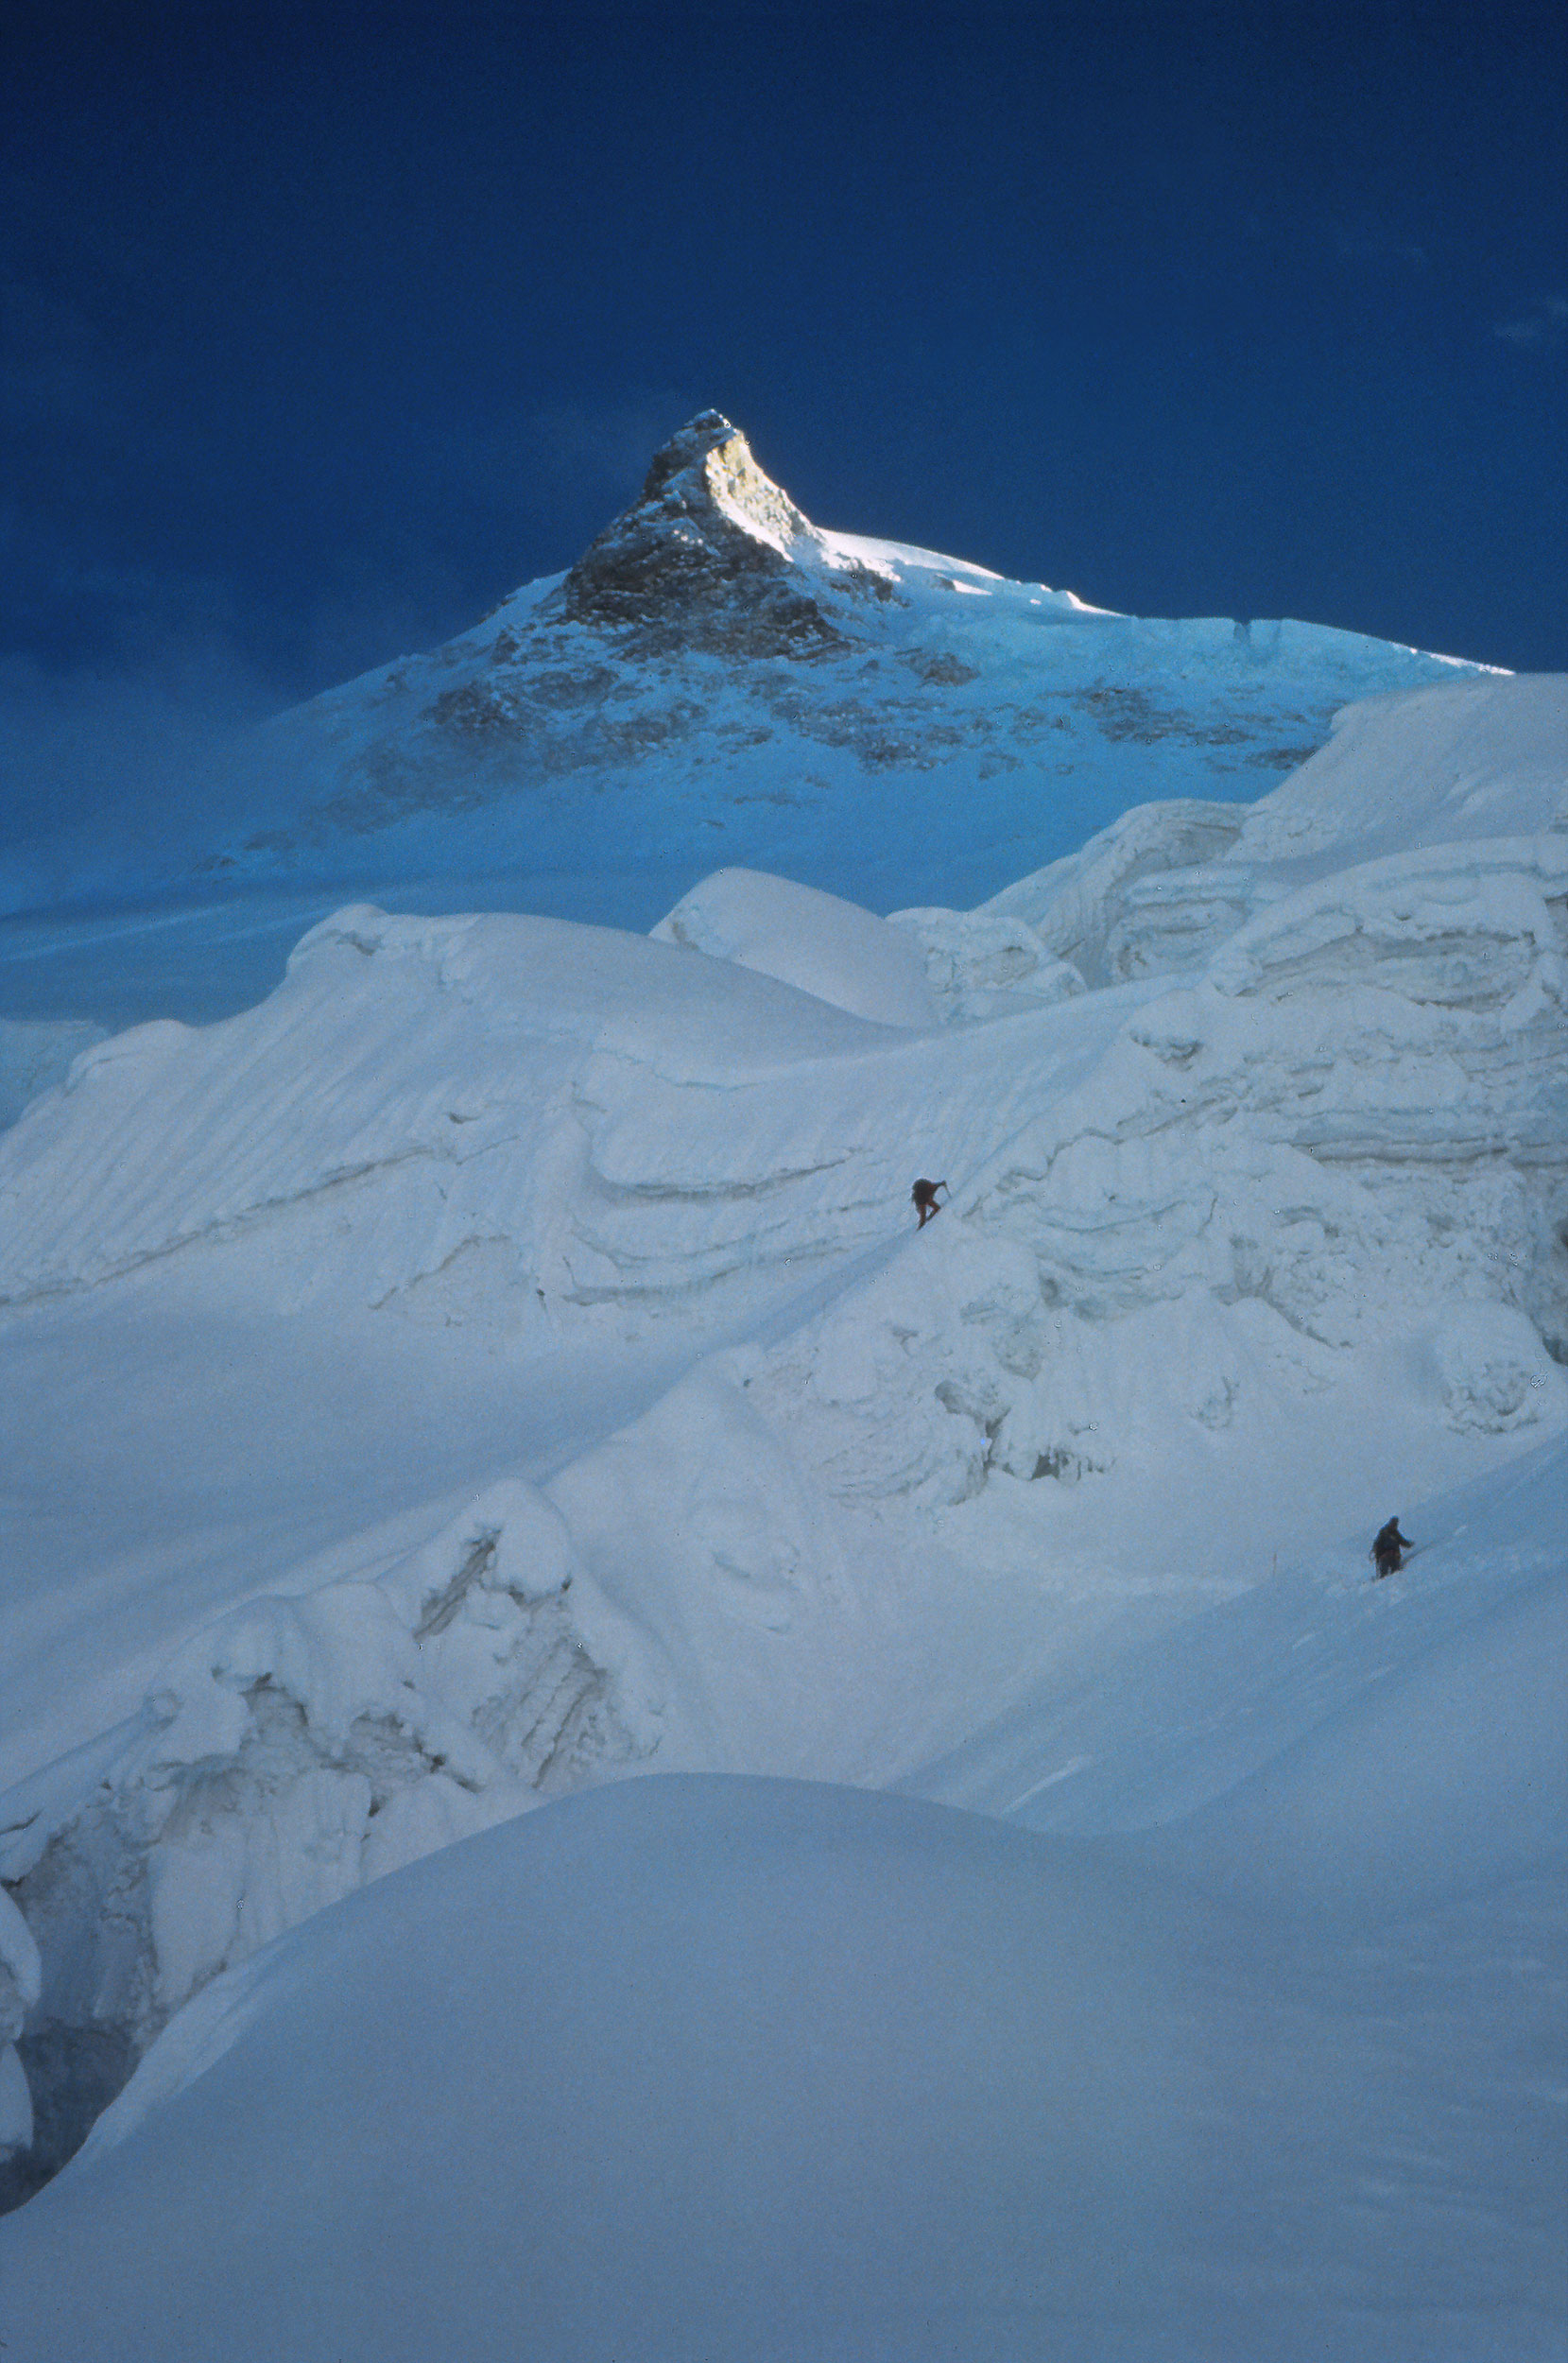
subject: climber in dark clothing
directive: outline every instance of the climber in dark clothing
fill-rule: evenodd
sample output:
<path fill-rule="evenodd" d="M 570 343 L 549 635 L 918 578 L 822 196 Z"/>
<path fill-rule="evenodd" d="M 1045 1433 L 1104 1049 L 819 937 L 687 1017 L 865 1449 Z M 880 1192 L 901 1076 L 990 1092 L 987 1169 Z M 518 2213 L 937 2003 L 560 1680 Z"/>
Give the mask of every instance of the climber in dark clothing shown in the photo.
<path fill-rule="evenodd" d="M 1403 1554 L 1413 1547 L 1409 1540 L 1402 1535 L 1397 1517 L 1388 1521 L 1377 1533 L 1370 1554 L 1374 1562 L 1374 1578 L 1383 1578 L 1401 1569 L 1403 1562 Z"/>
<path fill-rule="evenodd" d="M 923 1228 L 927 1220 L 940 1210 L 937 1197 L 937 1191 L 948 1189 L 946 1181 L 934 1182 L 922 1178 L 914 1182 L 911 1194 L 912 1201 L 919 1212 L 919 1228 Z"/>

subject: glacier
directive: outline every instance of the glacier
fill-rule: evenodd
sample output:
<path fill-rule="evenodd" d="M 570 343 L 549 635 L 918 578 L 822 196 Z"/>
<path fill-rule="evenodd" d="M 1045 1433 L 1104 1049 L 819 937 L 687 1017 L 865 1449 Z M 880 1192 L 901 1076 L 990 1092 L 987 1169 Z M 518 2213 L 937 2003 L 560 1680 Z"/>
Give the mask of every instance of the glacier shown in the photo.
<path fill-rule="evenodd" d="M 1194 774 L 1241 742 L 1127 733 L 1171 785 L 1002 883 L 988 841 L 974 906 L 923 899 L 948 837 L 857 901 L 829 864 L 709 863 L 646 934 L 533 914 L 344 904 L 304 931 L 267 997 L 206 1025 L 171 1015 L 90 1040 L 0 1138 L 0 1351 L 10 1406 L 0 1481 L 0 2148 L 17 2199 L 87 2147 L 0 2227 L 0 2336 L 23 2357 L 375 2352 L 422 2355 L 459 2318 L 463 2353 L 702 2352 L 927 2355 L 1536 2357 L 1561 2336 L 1553 2179 L 1560 2175 L 1561 1663 L 1568 1455 L 1568 685 L 1407 659 L 1261 798 Z M 531 608 L 542 634 L 599 633 L 644 667 L 836 664 L 853 618 L 1050 603 L 1019 631 L 1123 632 L 1116 666 L 1155 629 L 805 523 L 718 421 L 658 460 L 646 498 Z M 1261 632 L 1202 658 L 1169 626 L 1162 655 L 1228 699 Z M 1396 1508 L 1420 1555 L 1374 1584 L 1366 1544 Z M 951 1202 L 917 1233 L 907 1194 L 916 1173 L 946 1178 Z M 359 763 L 369 692 L 354 684 L 333 762 Z M 212 2273 L 169 2263 L 169 2222 L 198 2223 Z M 379 840 L 437 826 L 422 803 L 349 829 Z M 474 838 L 507 830 L 499 770 L 473 805 Z"/>

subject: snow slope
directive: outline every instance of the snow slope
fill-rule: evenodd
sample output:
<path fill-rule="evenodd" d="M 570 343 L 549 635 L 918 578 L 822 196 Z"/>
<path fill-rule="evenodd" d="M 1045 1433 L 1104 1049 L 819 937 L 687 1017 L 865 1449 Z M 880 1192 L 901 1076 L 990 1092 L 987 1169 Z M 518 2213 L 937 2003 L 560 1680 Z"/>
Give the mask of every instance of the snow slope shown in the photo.
<path fill-rule="evenodd" d="M 704 1778 L 638 1782 L 570 1801 L 454 1848 L 342 1904 L 210 1988 L 169 2029 L 74 2167 L 0 2232 L 8 2342 L 21 2363 L 108 2363 L 130 2353 L 213 2363 L 266 2352 L 323 2363 L 346 2354 L 659 2358 L 1082 2358 L 1082 2363 L 1525 2363 L 1560 2352 L 1561 1981 L 1544 1859 L 1512 1848 L 1514 1879 L 1499 1892 L 1490 1841 L 1509 1829 L 1516 1765 L 1496 1749 L 1469 1769 L 1469 1821 L 1440 1905 L 1394 1923 L 1318 1913 L 1307 1936 L 1205 1896 L 1171 1859 L 1025 1832 L 926 1804 L 823 1786 Z M 1339 1734 L 1296 1790 L 1341 1792 L 1359 1765 Z M 1526 1668 L 1540 1617 L 1496 1637 L 1508 1667 Z M 1420 1691 L 1394 1677 L 1392 1710 L 1424 1725 Z M 1343 1839 L 1377 1812 L 1376 1790 L 1359 1782 Z"/>
<path fill-rule="evenodd" d="M 1452 2196 L 1492 2168 L 1463 2142 L 1432 2184 L 1395 2178 L 1396 2245 L 1291 2314 L 1292 2276 L 1333 2254 L 1374 2156 L 1437 2140 L 1430 1948 L 1458 1945 L 1462 2109 L 1497 2078 L 1504 1939 L 1524 1958 L 1545 1924 L 1536 1888 L 1486 1918 L 1486 1880 L 1547 1875 L 1533 1800 L 1555 1770 L 1551 1696 L 1534 1688 L 1559 1615 L 1568 1312 L 1568 1085 L 1560 686 L 1497 679 L 1353 711 L 1323 752 L 1258 805 L 1157 804 L 977 914 L 925 906 L 889 923 L 789 884 L 721 872 L 652 940 L 533 918 L 401 917 L 353 906 L 307 936 L 267 1002 L 205 1029 L 165 1022 L 99 1043 L 0 1140 L 0 1354 L 14 1412 L 4 1436 L 0 1871 L 41 1955 L 41 1998 L 0 1984 L 57 2157 L 158 2032 L 144 2096 L 237 1994 L 298 1993 L 277 2043 L 341 2045 L 315 1983 L 328 1948 L 347 1985 L 442 1888 L 471 1940 L 458 1864 L 553 1861 L 541 1802 L 630 1774 L 768 1775 L 910 1791 L 1025 1824 L 982 1839 L 908 1802 L 910 1843 L 1036 1944 L 1040 1895 L 1095 1886 L 1094 1953 L 1146 1963 L 1176 1882 L 1196 1967 L 1146 2044 L 1153 2065 L 1084 2188 L 1166 2143 L 1229 2191 L 1180 2296 L 1194 2219 L 1169 2192 L 1082 2268 L 1082 2352 L 1146 2354 L 1152 2308 L 1198 2353 L 1359 2353 L 1545 2354 L 1541 2186 L 1521 2166 L 1537 2077 L 1496 2138 L 1504 2262 L 1478 2234 L 1434 2299 Z M 1347 2132 L 1319 2207 L 1318 2118 L 1278 2152 L 1297 2255 L 1236 2232 L 1248 2176 L 1160 2080 L 1214 2041 L 1215 1991 L 1260 2013 L 1235 2122 L 1254 2121 L 1283 2049 L 1303 2027 Z M 810 1876 L 882 1847 L 860 1802 L 657 1783 L 594 1807 L 606 1861 L 745 1858 L 799 1811 Z M 996 2286 L 999 2354 L 1071 2320 L 1068 2216 L 1010 2280 L 962 2196 L 931 2218 L 933 2256 L 977 2255 L 967 2313 L 921 2337 L 891 2298 L 906 2251 L 879 2216 L 878 2317 L 841 2332 L 821 2283 L 811 2334 L 853 2353 L 962 2353 Z M 1460 1919 L 1379 1944 L 1369 2017 L 1281 1913 L 1278 1863 L 1362 1947 L 1404 1862 L 1403 1909 Z M 15 2241 L 142 2236 L 103 2151 L 16 2219 Z M 1039 2031 L 1000 2037 L 984 2075 L 1043 2095 L 1067 2069 Z M 794 2148 L 795 2200 L 749 2249 L 763 2291 L 791 2239 L 826 2240 Z M 600 2044 L 594 1933 L 547 1970 L 585 2014 L 556 2032 Z M 1374 1590 L 1365 1543 L 1394 1508 L 1430 1557 Z M 430 2071 L 460 2119 L 491 2024 L 480 2011 Z M 555 2292 L 562 2341 L 614 2276 L 592 2244 Z M 43 2329 L 41 2354 L 110 2353 L 133 2317 Z M 788 2073 L 807 2037 L 783 2003 L 743 2036 Z M 927 1968 L 969 2026 L 1002 1970 Z M 904 1958 L 912 1903 L 843 1894 Z M 1024 2221 L 1067 2169 L 1049 2143 L 1019 2167 Z M 906 1195 L 916 1172 L 950 1182 L 951 1207 L 916 1234 Z M 210 2183 L 199 2135 L 133 2170 Z M 961 2136 L 956 2068 L 909 2138 Z M 778 1935 L 751 1889 L 733 1905 L 735 1942 L 767 1952 Z M 1430 1773 L 1381 1824 L 1369 1799 L 1414 1755 Z M 1377 2010 L 1399 2004 L 1399 2063 L 1370 2082 Z M 700 2212 L 697 2212 L 626 2252 L 629 2292 Z M 1497 1745 L 1473 1795 L 1444 1737 L 1468 1715 L 1473 1755 Z M 688 2354 L 701 2325 L 671 2295 L 665 2352 Z M 1116 2027 L 1071 2055 L 1116 2082 Z M 1111 2281 L 1147 2251 L 1121 2329 Z M 1192 2344 L 1214 2307 L 1232 2306 L 1225 2348 Z M 413 2056 L 389 2002 L 388 2057 Z"/>
<path fill-rule="evenodd" d="M 1070 1690 L 1050 1683 L 906 1784 L 916 1793 L 1064 1835 L 1088 1836 L 1181 1825 L 1180 1850 L 1193 1877 L 1233 1876 L 1239 1837 L 1272 1906 L 1290 1888 L 1313 1908 L 1344 1903 L 1346 1889 L 1387 1911 L 1419 1909 L 1442 1897 L 1445 1880 L 1482 1860 L 1497 1874 L 1549 1854 L 1564 1838 L 1559 1813 L 1566 1753 L 1560 1703 L 1562 1575 L 1568 1557 L 1568 1444 L 1559 1434 L 1494 1474 L 1428 1496 L 1415 1552 L 1403 1572 L 1374 1583 L 1359 1557 L 1335 1547 L 1304 1553 L 1285 1538 L 1266 1579 L 1120 1656 L 1114 1683 Z M 1325 1846 L 1305 1824 L 1301 1796 L 1316 1812 L 1331 1792 L 1317 1768 L 1333 1755 L 1355 1773 L 1343 1838 Z M 1472 1810 L 1486 1818 L 1485 1838 L 1461 1826 Z M 1358 1757 L 1374 1733 L 1381 1751 L 1375 1764 Z"/>
<path fill-rule="evenodd" d="M 978 901 L 1060 855 L 1149 798 L 1247 802 L 1324 743 L 1335 713 L 1353 699 L 1488 675 L 1480 668 L 1307 623 L 1131 619 L 933 552 L 815 527 L 762 472 L 738 430 L 709 411 L 656 454 L 643 493 L 563 575 L 526 584 L 473 630 L 434 651 L 402 658 L 281 716 L 236 750 L 197 812 L 103 815 L 74 843 L 1 849 L 0 1007 L 17 1019 L 212 1018 L 242 1008 L 276 983 L 290 937 L 350 898 L 406 911 L 511 909 L 646 929 L 719 865 L 774 872 L 878 910 Z"/>

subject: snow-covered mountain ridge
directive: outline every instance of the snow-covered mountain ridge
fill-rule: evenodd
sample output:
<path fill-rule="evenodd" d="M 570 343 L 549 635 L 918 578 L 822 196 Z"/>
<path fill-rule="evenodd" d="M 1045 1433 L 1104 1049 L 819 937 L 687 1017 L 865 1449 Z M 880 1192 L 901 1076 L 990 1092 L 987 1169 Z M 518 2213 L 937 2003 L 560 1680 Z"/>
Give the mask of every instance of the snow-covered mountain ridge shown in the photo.
<path fill-rule="evenodd" d="M 1480 669 L 1329 629 L 1289 622 L 1140 621 L 925 550 L 816 528 L 757 466 L 744 437 L 716 412 L 705 412 L 656 454 L 642 494 L 563 575 L 524 586 L 478 627 L 428 654 L 390 664 L 282 717 L 267 733 L 269 818 L 204 854 L 205 875 L 223 881 L 524 876 L 648 864 L 698 876 L 720 861 L 779 871 L 881 908 L 922 899 L 975 899 L 1077 843 L 1134 802 L 1173 794 L 1249 798 L 1323 742 L 1334 712 L 1350 700 Z"/>
<path fill-rule="evenodd" d="M 784 881 L 722 872 L 646 939 L 523 917 L 399 918 L 353 906 L 309 934 L 271 999 L 218 1026 L 144 1026 L 92 1047 L 0 1143 L 0 1342 L 11 1378 L 1 1871 L 42 1955 L 42 2000 L 19 1937 L 9 2018 L 60 2088 L 102 2091 L 192 1992 L 362 1881 L 562 1791 L 633 1770 L 752 1771 L 968 1794 L 949 1768 L 1026 1703 L 1033 1774 L 1007 1751 L 1012 1796 L 1075 1778 L 1068 1709 L 1094 1660 L 1265 1579 L 1275 1561 L 1323 1613 L 1358 1578 L 1370 1527 L 1459 1480 L 1483 1481 L 1568 1421 L 1568 865 L 1560 682 L 1458 681 L 1353 712 L 1301 772 L 1251 808 L 1190 800 L 1143 809 L 978 912 L 921 908 L 886 922 Z M 917 1235 L 906 1197 L 916 1172 L 948 1180 L 952 1204 Z"/>

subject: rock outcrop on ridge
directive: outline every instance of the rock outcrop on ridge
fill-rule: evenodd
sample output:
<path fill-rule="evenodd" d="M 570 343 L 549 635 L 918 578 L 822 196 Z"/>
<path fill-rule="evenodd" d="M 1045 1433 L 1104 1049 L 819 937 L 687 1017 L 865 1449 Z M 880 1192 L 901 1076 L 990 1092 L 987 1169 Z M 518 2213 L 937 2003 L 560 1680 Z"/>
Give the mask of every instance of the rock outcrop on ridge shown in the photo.
<path fill-rule="evenodd" d="M 699 414 L 654 457 L 640 498 L 595 539 L 546 604 L 569 622 L 597 630 L 630 632 L 640 653 L 664 654 L 679 647 L 746 658 L 806 658 L 847 647 L 850 638 L 825 604 L 822 586 L 801 587 L 812 572 L 832 565 L 828 545 L 784 493 L 758 468 L 745 438 L 716 410 Z M 853 581 L 875 581 L 866 569 L 839 569 Z"/>

